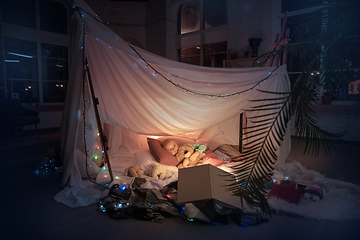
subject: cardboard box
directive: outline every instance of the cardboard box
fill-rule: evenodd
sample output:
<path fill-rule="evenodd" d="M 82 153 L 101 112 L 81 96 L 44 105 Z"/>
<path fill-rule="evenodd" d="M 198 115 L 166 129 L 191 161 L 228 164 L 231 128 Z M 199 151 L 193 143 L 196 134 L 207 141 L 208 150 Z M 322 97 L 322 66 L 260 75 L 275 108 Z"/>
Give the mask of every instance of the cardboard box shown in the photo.
<path fill-rule="evenodd" d="M 177 200 L 178 204 L 192 202 L 203 200 L 207 200 L 214 199 L 222 203 L 233 207 L 242 208 L 241 203 L 240 197 L 232 195 L 232 192 L 227 189 L 230 184 L 235 182 L 235 177 L 234 175 L 208 164 L 203 165 L 187 168 L 179 169 L 178 178 Z"/>

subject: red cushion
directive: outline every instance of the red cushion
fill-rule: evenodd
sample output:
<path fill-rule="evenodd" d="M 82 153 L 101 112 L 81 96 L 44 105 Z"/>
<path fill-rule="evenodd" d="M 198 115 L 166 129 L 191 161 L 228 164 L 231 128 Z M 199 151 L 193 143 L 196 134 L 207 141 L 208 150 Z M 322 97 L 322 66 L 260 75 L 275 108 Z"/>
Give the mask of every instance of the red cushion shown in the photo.
<path fill-rule="evenodd" d="M 161 143 L 158 139 L 147 138 L 149 147 L 151 153 L 158 162 L 162 164 L 173 166 L 177 166 L 178 162 L 176 158 L 176 157 L 166 150 L 162 148 Z"/>
<path fill-rule="evenodd" d="M 268 194 L 269 198 L 273 196 L 281 199 L 293 204 L 298 204 L 300 201 L 302 197 L 303 193 L 303 191 L 298 189 L 292 188 L 284 185 L 274 184 L 269 193 Z"/>

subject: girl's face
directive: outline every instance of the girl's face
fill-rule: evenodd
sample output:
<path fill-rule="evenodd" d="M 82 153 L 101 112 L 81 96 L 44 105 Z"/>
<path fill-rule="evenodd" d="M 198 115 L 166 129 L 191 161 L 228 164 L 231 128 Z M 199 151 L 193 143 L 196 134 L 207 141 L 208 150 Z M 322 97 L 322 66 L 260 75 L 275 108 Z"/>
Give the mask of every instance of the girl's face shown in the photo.
<path fill-rule="evenodd" d="M 165 144 L 164 149 L 168 151 L 173 155 L 175 155 L 177 152 L 179 147 L 177 143 L 173 140 L 170 140 Z"/>

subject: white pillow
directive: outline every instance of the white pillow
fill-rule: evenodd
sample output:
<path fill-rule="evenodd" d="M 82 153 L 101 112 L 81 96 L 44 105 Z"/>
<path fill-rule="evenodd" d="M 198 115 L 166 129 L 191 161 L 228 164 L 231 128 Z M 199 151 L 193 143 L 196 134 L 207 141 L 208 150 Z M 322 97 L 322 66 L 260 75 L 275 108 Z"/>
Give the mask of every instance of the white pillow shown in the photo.
<path fill-rule="evenodd" d="M 135 153 L 135 158 L 136 162 L 140 167 L 143 171 L 144 173 L 148 173 L 151 171 L 152 167 L 152 165 L 157 164 L 159 164 L 159 162 L 154 158 L 149 149 L 147 149 Z"/>
<path fill-rule="evenodd" d="M 135 153 L 135 158 L 136 162 L 140 167 L 143 171 L 145 175 L 149 175 L 149 174 L 152 170 L 152 166 L 155 165 L 162 165 L 164 168 L 170 170 L 168 171 L 176 172 L 176 174 L 178 170 L 176 166 L 170 166 L 162 164 L 161 164 L 154 158 L 149 149 L 145 149 L 147 150 L 138 151 L 140 152 Z"/>

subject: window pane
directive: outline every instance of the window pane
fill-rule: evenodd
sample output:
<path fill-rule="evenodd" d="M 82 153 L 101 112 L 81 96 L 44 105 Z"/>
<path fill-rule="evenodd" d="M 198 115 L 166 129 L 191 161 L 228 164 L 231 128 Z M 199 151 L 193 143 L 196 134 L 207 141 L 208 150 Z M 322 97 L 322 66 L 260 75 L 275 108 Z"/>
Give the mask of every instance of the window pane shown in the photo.
<path fill-rule="evenodd" d="M 10 97 L 13 94 L 18 95 L 22 102 L 32 102 L 35 98 L 38 102 L 38 95 L 39 91 L 38 86 L 38 75 L 37 52 L 37 48 L 35 42 L 21 40 L 9 38 L 4 38 L 4 46 L 5 68 L 7 83 L 7 90 Z"/>
<path fill-rule="evenodd" d="M 34 28 L 36 28 L 36 21 L 35 0 L 2 0 L 1 2 L 2 16 L 2 21 L 5 23 L 17 25 L 25 27 Z"/>
<path fill-rule="evenodd" d="M 54 45 L 48 44 L 41 44 L 42 65 L 43 93 L 43 101 L 48 103 L 63 102 L 65 98 L 65 93 L 67 84 L 68 76 L 68 48 L 63 46 Z"/>
<path fill-rule="evenodd" d="M 50 44 L 46 44 L 42 43 L 41 46 L 41 53 L 42 57 L 46 57 L 63 59 L 67 59 L 68 57 L 68 48 L 64 46 L 54 45 Z"/>
<path fill-rule="evenodd" d="M 25 80 L 21 80 L 7 79 L 7 83 L 8 97 L 10 96 L 17 95 L 22 103 L 40 102 L 39 101 L 39 90 L 38 81 Z"/>
<path fill-rule="evenodd" d="M 182 34 L 190 32 L 192 32 L 200 30 L 200 1 L 196 1 L 188 3 L 187 3 L 181 6 L 179 10 L 180 24 L 180 33 Z"/>
<path fill-rule="evenodd" d="M 227 24 L 227 1 L 211 0 L 205 0 L 205 28 L 206 29 Z"/>
<path fill-rule="evenodd" d="M 321 0 L 300 0 L 302 1 L 296 0 L 282 0 L 282 2 L 281 6 L 282 12 L 289 11 L 294 11 L 303 9 L 317 6 L 322 5 L 323 1 Z"/>
<path fill-rule="evenodd" d="M 57 2 L 53 1 L 44 0 L 40 0 L 40 26 L 41 30 L 59 33 L 62 34 L 67 34 L 67 13 L 65 8 L 66 7 L 61 4 Z"/>
<path fill-rule="evenodd" d="M 287 16 L 286 28 L 290 28 L 290 32 L 289 41 L 291 43 L 295 43 L 301 40 L 309 39 L 312 35 L 319 34 L 317 33 L 321 32 L 322 26 L 322 18 L 321 14 L 311 13 L 307 14 L 305 14 L 288 17 Z M 303 30 L 305 25 L 305 23 L 312 23 L 305 29 L 309 32 L 302 31 L 304 32 L 299 32 L 299 30 L 300 26 Z"/>
<path fill-rule="evenodd" d="M 203 65 L 205 66 L 214 67 L 223 67 L 223 60 L 226 60 L 227 56 L 227 42 L 222 42 L 218 43 L 208 44 L 204 45 L 204 61 Z"/>
<path fill-rule="evenodd" d="M 57 81 L 43 81 L 43 98 L 44 102 L 49 103 L 53 103 L 64 102 L 65 100 L 65 95 L 67 84 L 67 82 Z"/>
<path fill-rule="evenodd" d="M 180 58 L 179 61 L 182 62 L 196 65 L 200 65 L 200 47 L 191 47 L 187 48 L 183 48 L 179 50 L 179 54 Z"/>
<path fill-rule="evenodd" d="M 222 42 L 218 43 L 208 44 L 204 45 L 204 53 L 206 54 L 223 53 L 227 53 L 227 42 Z"/>
<path fill-rule="evenodd" d="M 67 47 L 48 44 L 41 44 L 42 66 L 42 79 L 47 80 L 62 80 L 67 81 L 68 79 L 68 62 L 67 58 L 68 52 Z"/>
<path fill-rule="evenodd" d="M 68 77 L 68 64 L 67 60 L 51 59 L 46 58 L 42 58 L 42 79 L 47 80 L 63 80 L 67 81 Z"/>

